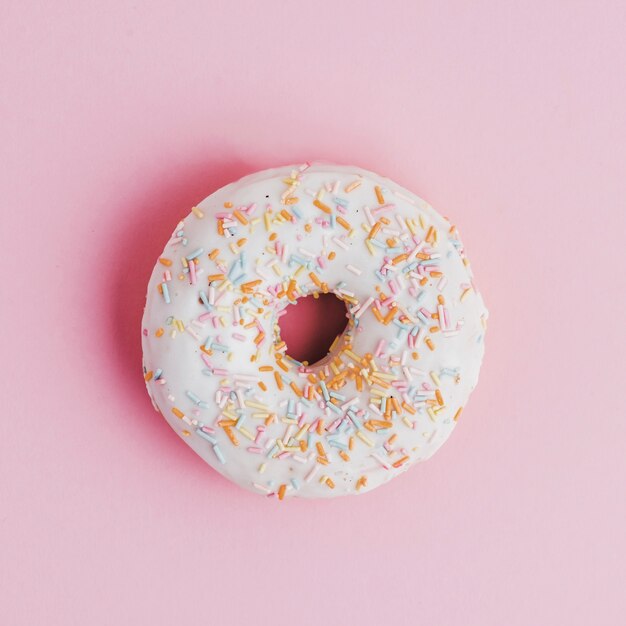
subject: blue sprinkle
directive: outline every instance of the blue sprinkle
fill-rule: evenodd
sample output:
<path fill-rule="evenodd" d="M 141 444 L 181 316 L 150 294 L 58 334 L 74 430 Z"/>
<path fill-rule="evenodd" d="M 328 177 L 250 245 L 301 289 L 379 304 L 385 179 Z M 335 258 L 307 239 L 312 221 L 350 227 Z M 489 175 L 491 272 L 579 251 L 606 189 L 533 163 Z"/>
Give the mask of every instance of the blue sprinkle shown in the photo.
<path fill-rule="evenodd" d="M 342 443 L 335 439 L 330 439 L 330 438 L 326 441 L 328 441 L 329 446 L 343 450 L 348 450 L 348 446 L 346 444 Z"/>
<path fill-rule="evenodd" d="M 187 256 L 186 257 L 187 261 L 191 261 L 196 258 L 200 256 L 204 251 L 204 249 L 203 248 L 199 248 Z"/>
<path fill-rule="evenodd" d="M 184 393 L 195 403 L 193 404 L 197 404 L 202 401 L 201 400 L 197 395 L 192 392 L 188 390 Z"/>
<path fill-rule="evenodd" d="M 218 445 L 214 443 L 213 448 L 213 449 L 218 459 L 222 464 L 223 464 L 227 463 Z"/>
<path fill-rule="evenodd" d="M 330 409 L 336 413 L 341 414 L 343 414 L 342 413 L 341 409 L 329 401 L 327 401 L 326 406 Z"/>
<path fill-rule="evenodd" d="M 195 430 L 197 435 L 198 435 L 209 442 L 214 445 L 217 444 L 217 439 L 212 436 L 199 428 Z"/>
<path fill-rule="evenodd" d="M 330 401 L 330 397 L 325 383 L 323 380 L 320 380 L 320 388 L 321 386 L 323 396 L 326 401 Z"/>
<path fill-rule="evenodd" d="M 210 311 L 212 308 L 208 301 L 207 297 L 204 291 L 199 291 L 199 296 L 202 302 L 206 309 Z"/>

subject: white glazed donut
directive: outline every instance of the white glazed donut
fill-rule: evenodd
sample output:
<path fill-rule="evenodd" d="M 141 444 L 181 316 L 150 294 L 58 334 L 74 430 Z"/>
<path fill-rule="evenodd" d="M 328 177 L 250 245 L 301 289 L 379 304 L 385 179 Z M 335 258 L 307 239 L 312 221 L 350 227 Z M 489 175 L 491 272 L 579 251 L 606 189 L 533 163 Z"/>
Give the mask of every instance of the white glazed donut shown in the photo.
<path fill-rule="evenodd" d="M 429 458 L 449 436 L 477 381 L 483 354 L 487 311 L 475 286 L 457 229 L 418 197 L 388 179 L 354 167 L 317 164 L 286 167 L 254 173 L 211 194 L 178 224 L 150 278 L 142 330 L 145 381 L 154 404 L 173 428 L 206 462 L 232 481 L 261 495 L 323 497 L 366 492 L 405 471 L 412 463 Z M 286 306 L 304 295 L 330 291 L 347 304 L 349 323 L 325 359 L 308 367 L 289 358 L 276 321 Z"/>

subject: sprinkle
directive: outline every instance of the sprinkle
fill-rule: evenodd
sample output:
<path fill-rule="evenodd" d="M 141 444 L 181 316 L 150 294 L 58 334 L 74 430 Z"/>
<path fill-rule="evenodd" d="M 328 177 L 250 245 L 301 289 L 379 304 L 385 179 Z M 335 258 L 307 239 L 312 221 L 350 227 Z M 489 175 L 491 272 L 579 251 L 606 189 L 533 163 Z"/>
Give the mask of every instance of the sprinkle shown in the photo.
<path fill-rule="evenodd" d="M 217 457 L 221 464 L 225 464 L 226 462 L 225 458 L 222 453 L 221 450 L 217 444 L 213 444 L 213 450 L 216 456 Z"/>
<path fill-rule="evenodd" d="M 356 180 L 348 184 L 344 189 L 345 193 L 349 193 L 358 188 L 362 183 L 363 182 L 359 179 Z"/>
<path fill-rule="evenodd" d="M 314 206 L 315 206 L 324 212 L 331 215 L 332 211 L 328 206 L 317 199 L 316 198 L 313 202 Z"/>
<path fill-rule="evenodd" d="M 384 205 L 385 201 L 380 186 L 375 186 L 375 191 L 377 200 L 380 205 Z"/>

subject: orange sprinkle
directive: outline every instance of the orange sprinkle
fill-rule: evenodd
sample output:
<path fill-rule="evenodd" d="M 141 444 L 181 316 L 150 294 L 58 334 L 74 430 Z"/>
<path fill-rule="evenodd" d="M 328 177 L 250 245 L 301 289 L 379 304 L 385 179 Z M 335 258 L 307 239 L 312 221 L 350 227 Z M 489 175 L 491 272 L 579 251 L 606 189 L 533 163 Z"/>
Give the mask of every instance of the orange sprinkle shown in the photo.
<path fill-rule="evenodd" d="M 416 410 L 411 406 L 405 402 L 403 402 L 402 405 L 403 408 L 408 412 L 413 415 L 417 414 L 416 413 Z"/>
<path fill-rule="evenodd" d="M 331 208 L 317 199 L 316 198 L 313 202 L 314 206 L 315 206 L 326 213 L 329 214 L 332 212 Z"/>
<path fill-rule="evenodd" d="M 224 426 L 223 429 L 226 433 L 230 440 L 234 446 L 238 446 L 239 442 L 235 435 L 230 426 Z"/>
<path fill-rule="evenodd" d="M 279 500 L 283 500 L 287 486 L 286 484 L 281 484 L 278 490 L 278 498 Z"/>
<path fill-rule="evenodd" d="M 438 389 L 435 390 L 435 395 L 438 403 L 441 407 L 442 406 L 444 405 L 444 401 L 440 390 Z"/>
<path fill-rule="evenodd" d="M 387 314 L 384 318 L 383 321 L 384 324 L 387 325 L 392 321 L 396 314 L 398 309 L 394 306 Z"/>
<path fill-rule="evenodd" d="M 408 456 L 403 456 L 403 457 L 394 463 L 393 462 L 393 467 L 396 468 L 397 468 L 404 464 L 410 457 Z"/>
<path fill-rule="evenodd" d="M 321 289 L 322 284 L 318 277 L 317 276 L 314 272 L 310 272 L 309 275 L 309 276 L 316 286 L 320 287 Z"/>
<path fill-rule="evenodd" d="M 284 387 L 281 377 L 279 373 L 280 372 L 275 371 L 274 373 L 274 377 L 276 382 L 276 384 L 279 390 L 282 390 Z"/>
<path fill-rule="evenodd" d="M 385 203 L 384 197 L 381 190 L 380 186 L 375 186 L 375 191 L 378 202 L 382 205 Z"/>
<path fill-rule="evenodd" d="M 234 210 L 233 213 L 234 217 L 243 225 L 247 225 L 249 223 L 246 217 L 238 210 Z"/>
<path fill-rule="evenodd" d="M 250 292 L 258 285 L 262 282 L 259 278 L 258 280 L 251 281 L 246 283 L 243 283 L 241 286 L 242 291 L 246 292 Z"/>
<path fill-rule="evenodd" d="M 168 267 L 172 265 L 172 261 L 169 259 L 165 258 L 161 257 L 163 258 L 159 258 L 159 262 L 163 265 Z"/>
<path fill-rule="evenodd" d="M 377 221 L 372 227 L 369 233 L 368 238 L 369 239 L 373 239 L 379 231 L 381 227 L 381 222 Z"/>
<path fill-rule="evenodd" d="M 351 230 L 351 225 L 342 217 L 337 215 L 336 219 L 337 223 L 339 223 L 343 228 L 347 230 Z"/>

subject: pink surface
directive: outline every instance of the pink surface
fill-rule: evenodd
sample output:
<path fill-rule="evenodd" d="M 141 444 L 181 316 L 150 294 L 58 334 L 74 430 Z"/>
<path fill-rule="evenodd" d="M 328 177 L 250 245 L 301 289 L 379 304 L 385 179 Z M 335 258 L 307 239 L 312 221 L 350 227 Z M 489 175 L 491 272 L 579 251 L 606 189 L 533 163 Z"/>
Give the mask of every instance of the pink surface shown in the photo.
<path fill-rule="evenodd" d="M 0 10 L 0 68 L 2 415 L 0 426 L 0 623 L 8 626 L 42 624 L 260 624 L 607 625 L 624 623 L 626 406 L 622 397 L 625 349 L 626 103 L 626 6 L 622 1 L 326 2 L 8 2 Z M 175 221 L 218 186 L 256 169 L 313 158 L 356 164 L 396 178 L 459 223 L 491 315 L 482 379 L 452 438 L 433 459 L 369 495 L 332 501 L 278 501 L 255 497 L 220 478 L 183 444 L 152 409 L 141 380 L 139 325 L 146 281 Z"/>

